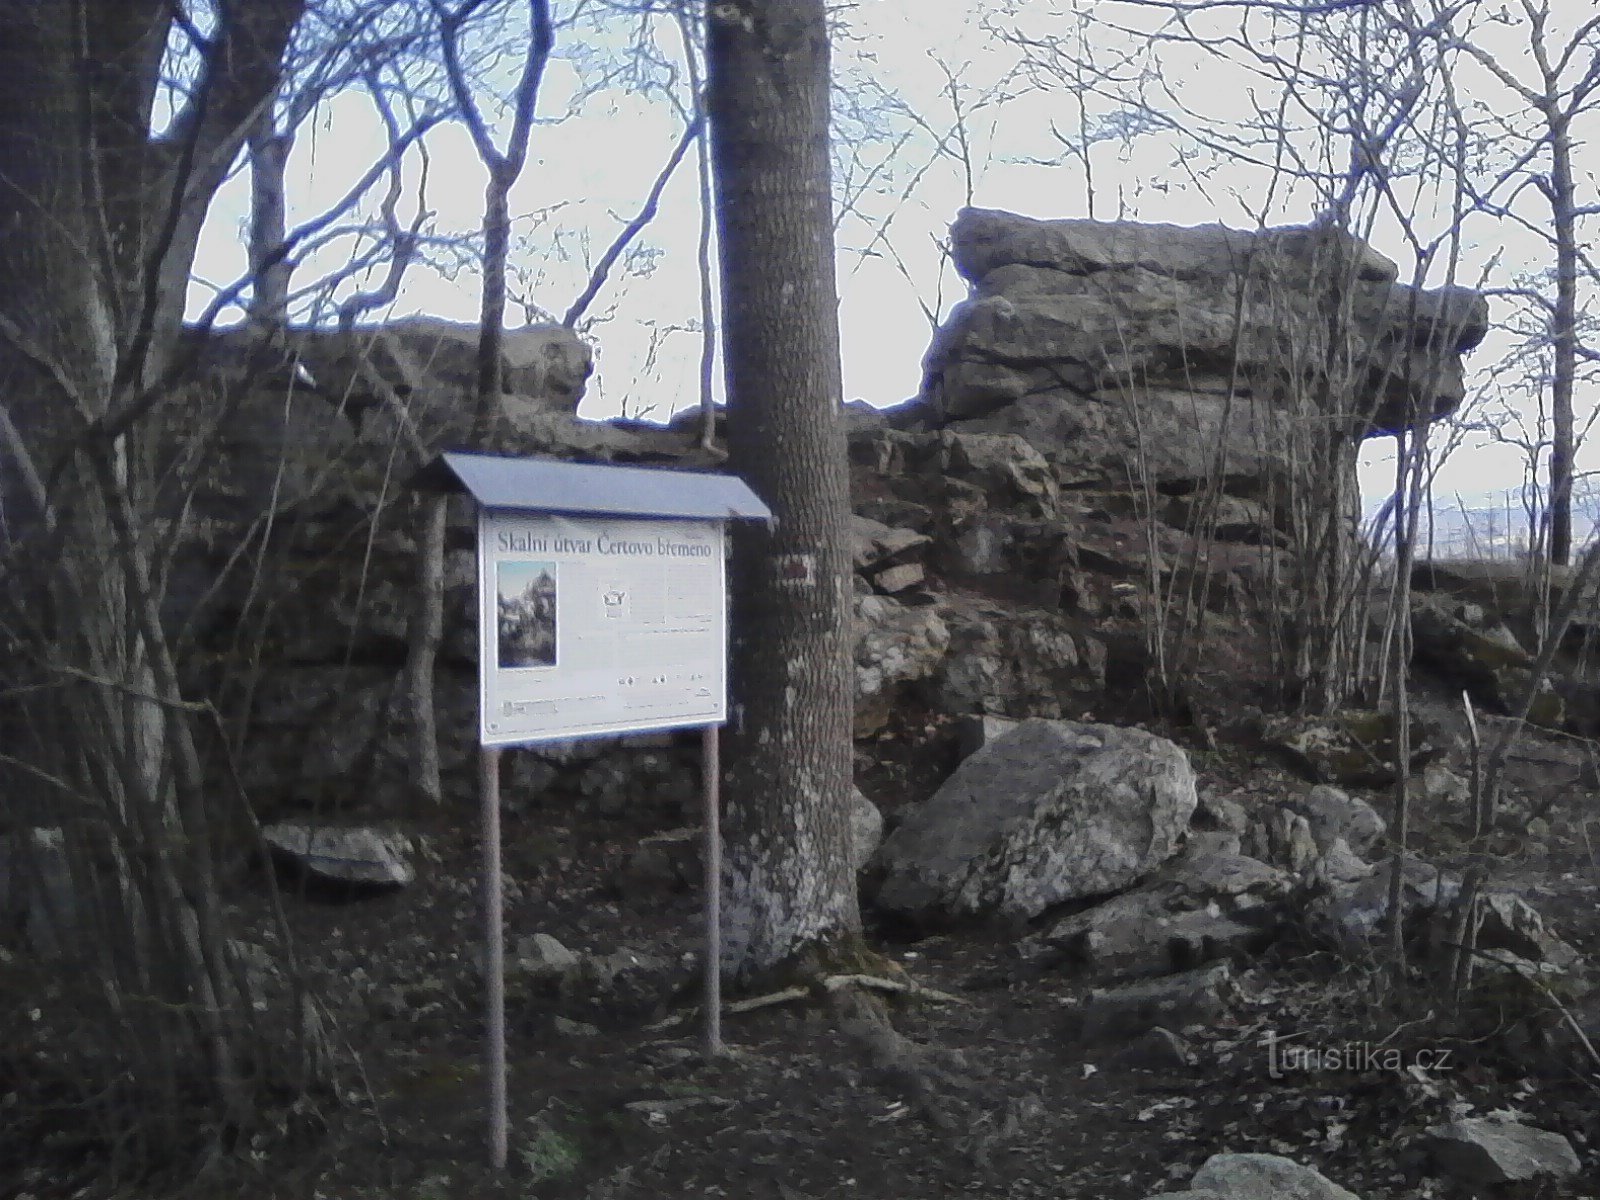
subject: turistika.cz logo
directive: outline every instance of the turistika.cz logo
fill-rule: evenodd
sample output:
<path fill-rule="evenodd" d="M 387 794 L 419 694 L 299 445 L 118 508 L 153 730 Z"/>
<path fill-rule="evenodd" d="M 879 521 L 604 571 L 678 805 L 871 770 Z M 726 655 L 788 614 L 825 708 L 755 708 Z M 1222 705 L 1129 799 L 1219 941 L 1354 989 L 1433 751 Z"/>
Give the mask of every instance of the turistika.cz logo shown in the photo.
<path fill-rule="evenodd" d="M 1421 1047 L 1408 1050 L 1382 1042 L 1354 1041 L 1322 1045 L 1301 1043 L 1294 1040 L 1297 1035 L 1282 1035 L 1269 1029 L 1258 1044 L 1266 1048 L 1268 1076 L 1277 1080 L 1291 1074 L 1401 1072 L 1419 1071 L 1438 1072 L 1449 1070 L 1452 1065 L 1453 1050 L 1441 1047 Z"/>

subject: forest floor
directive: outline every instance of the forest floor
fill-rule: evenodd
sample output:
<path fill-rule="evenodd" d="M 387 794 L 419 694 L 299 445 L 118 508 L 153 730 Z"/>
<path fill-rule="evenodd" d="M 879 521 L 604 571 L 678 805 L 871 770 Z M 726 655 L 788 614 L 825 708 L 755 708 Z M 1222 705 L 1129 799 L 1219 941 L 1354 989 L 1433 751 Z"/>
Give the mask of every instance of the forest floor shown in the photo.
<path fill-rule="evenodd" d="M 1432 1173 L 1416 1137 L 1466 1104 L 1479 1113 L 1507 1109 L 1571 1139 L 1587 1169 L 1575 1182 L 1499 1191 L 1501 1197 L 1600 1197 L 1600 1072 L 1553 1029 L 1559 1015 L 1483 1010 L 1451 1015 L 1424 980 L 1399 988 L 1377 969 L 1337 960 L 1288 930 L 1272 950 L 1238 969 L 1232 1018 L 1193 1036 L 1194 1066 L 1147 1069 L 1115 1065 L 1112 1047 L 1076 1042 L 1068 1015 L 1090 983 L 1018 956 L 1015 931 L 973 929 L 917 939 L 868 924 L 875 945 L 943 999 L 890 1000 L 890 1016 L 910 1053 L 875 1049 L 824 1003 L 779 1003 L 725 1019 L 726 1055 L 705 1057 L 694 1007 L 700 900 L 693 892 L 618 888 L 619 873 L 639 838 L 665 827 L 647 804 L 610 819 L 552 805 L 508 816 L 505 834 L 508 944 L 544 932 L 581 954 L 629 951 L 668 963 L 684 985 L 671 1002 L 628 1014 L 513 988 L 509 1007 L 510 1163 L 502 1176 L 487 1169 L 478 881 L 481 856 L 473 813 L 436 811 L 407 825 L 419 852 L 417 882 L 392 894 L 339 903 L 286 893 L 283 900 L 305 970 L 323 998 L 340 1063 L 338 1088 L 208 1169 L 186 1194 L 258 1200 L 731 1197 L 758 1200 L 948 1196 L 1135 1199 L 1180 1188 L 1211 1153 L 1266 1150 L 1315 1167 L 1365 1200 L 1468 1196 Z M 1518 788 L 1544 805 L 1548 833 L 1507 835 L 1498 849 L 1501 883 L 1521 891 L 1590 962 L 1600 962 L 1600 802 L 1567 776 L 1579 765 L 1564 743 L 1549 741 L 1513 764 Z M 1202 789 L 1225 793 L 1249 805 L 1308 786 L 1276 766 L 1235 752 L 1190 749 Z M 889 737 L 860 783 L 888 811 L 930 793 L 949 760 Z M 98 1196 L 91 1170 L 47 1152 L 27 1163 L 0 1163 L 0 1197 Z M 1320 1071 L 1277 1071 L 1267 1046 L 1274 1037 L 1316 1047 L 1371 1046 L 1400 1051 L 1403 1064 Z M 1461 846 L 1460 830 L 1424 814 L 1415 844 L 1424 855 L 1448 863 Z M 241 882 L 232 901 L 265 926 L 267 887 L 259 877 Z"/>

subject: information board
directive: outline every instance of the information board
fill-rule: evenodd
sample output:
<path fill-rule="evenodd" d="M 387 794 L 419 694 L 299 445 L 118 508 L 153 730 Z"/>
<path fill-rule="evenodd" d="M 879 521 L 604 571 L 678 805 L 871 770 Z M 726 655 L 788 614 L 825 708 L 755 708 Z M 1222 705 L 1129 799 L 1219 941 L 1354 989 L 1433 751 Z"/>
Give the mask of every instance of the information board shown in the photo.
<path fill-rule="evenodd" d="M 480 741 L 489 747 L 604 734 L 721 723 L 726 715 L 726 605 L 723 524 L 716 521 L 607 518 L 479 509 Z"/>

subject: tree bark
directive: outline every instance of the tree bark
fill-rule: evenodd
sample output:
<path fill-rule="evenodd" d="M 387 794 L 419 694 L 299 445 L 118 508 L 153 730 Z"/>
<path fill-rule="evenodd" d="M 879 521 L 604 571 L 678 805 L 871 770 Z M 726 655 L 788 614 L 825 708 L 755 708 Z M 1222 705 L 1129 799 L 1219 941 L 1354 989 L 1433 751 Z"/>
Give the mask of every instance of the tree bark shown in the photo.
<path fill-rule="evenodd" d="M 1550 487 L 1549 507 L 1550 521 L 1549 561 L 1554 565 L 1570 564 L 1572 540 L 1572 491 L 1575 438 L 1573 403 L 1577 355 L 1576 311 L 1579 254 L 1576 239 L 1575 197 L 1570 129 L 1566 116 L 1556 109 L 1557 98 L 1551 97 L 1552 107 L 1548 117 L 1552 167 L 1548 190 L 1556 248 L 1556 295 L 1551 327 L 1552 361 Z"/>
<path fill-rule="evenodd" d="M 282 252 L 287 236 L 286 167 L 293 140 L 291 133 L 278 133 L 270 107 L 264 107 L 257 117 L 249 137 L 252 199 L 248 251 L 252 289 L 249 316 L 257 335 L 266 342 L 282 336 L 287 327 L 291 266 Z"/>
<path fill-rule="evenodd" d="M 848 635 L 851 616 L 848 486 L 842 424 L 829 154 L 829 50 L 824 0 L 725 0 L 707 7 L 707 74 L 721 259 L 725 370 L 732 459 L 776 517 L 775 526 L 735 529 L 732 675 L 735 700 L 728 793 L 729 850 L 721 968 L 731 979 L 749 979 L 858 934 L 860 922 L 849 840 L 853 688 Z"/>

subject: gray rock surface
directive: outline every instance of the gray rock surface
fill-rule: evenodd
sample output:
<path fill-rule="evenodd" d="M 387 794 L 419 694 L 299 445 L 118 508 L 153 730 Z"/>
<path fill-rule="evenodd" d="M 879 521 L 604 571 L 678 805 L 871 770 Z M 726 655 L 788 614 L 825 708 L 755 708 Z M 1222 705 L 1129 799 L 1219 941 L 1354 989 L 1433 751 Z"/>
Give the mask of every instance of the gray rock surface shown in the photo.
<path fill-rule="evenodd" d="M 928 607 L 908 607 L 883 595 L 858 597 L 855 609 L 855 734 L 861 738 L 882 729 L 906 687 L 934 677 L 944 659 L 951 641 L 948 628 L 935 609 Z"/>
<path fill-rule="evenodd" d="M 1033 718 L 963 762 L 935 795 L 909 813 L 880 848 L 877 864 L 882 878 L 876 902 L 887 910 L 917 921 L 997 915 L 1013 919 L 1028 919 L 1065 900 L 1107 893 L 1128 885 L 1176 852 L 1196 803 L 1194 776 L 1185 753 L 1170 741 L 1139 730 Z"/>
<path fill-rule="evenodd" d="M 1231 970 L 1226 962 L 1218 962 L 1195 970 L 1093 991 L 1085 998 L 1077 1033 L 1086 1044 L 1131 1038 L 1158 1027 L 1176 1031 L 1213 1024 L 1227 1015 L 1232 995 Z"/>
<path fill-rule="evenodd" d="M 1533 1180 L 1541 1177 L 1562 1178 L 1576 1175 L 1582 1167 L 1569 1141 L 1560 1134 L 1527 1126 L 1507 1117 L 1492 1116 L 1463 1119 L 1428 1128 L 1424 1139 L 1437 1165 L 1446 1173 L 1469 1184 L 1493 1184 Z"/>
<path fill-rule="evenodd" d="M 1527 962 L 1548 965 L 1564 972 L 1580 966 L 1583 958 L 1578 951 L 1549 929 L 1541 914 L 1522 897 L 1506 892 L 1490 892 L 1481 897 L 1481 917 L 1477 945 L 1484 952 L 1508 952 Z"/>
<path fill-rule="evenodd" d="M 1418 410 L 1430 417 L 1447 414 L 1463 399 L 1460 353 L 1487 333 L 1487 306 L 1480 296 L 1461 287 L 1419 292 L 1398 283 L 1395 265 L 1353 238 L 1302 228 L 1241 232 L 1213 226 L 1191 228 L 1078 220 L 1037 220 L 995 210 L 964 209 L 951 229 L 955 263 L 973 289 L 939 332 L 925 360 L 924 398 L 947 420 L 982 417 L 1026 399 L 1036 412 L 1034 424 L 1011 427 L 1050 454 L 1110 475 L 1133 442 L 1129 404 L 1137 404 L 1145 434 L 1167 459 L 1154 463 L 1158 476 L 1197 478 L 1208 473 L 1203 458 L 1220 434 L 1234 451 L 1229 473 L 1258 469 L 1288 417 L 1285 339 L 1299 336 L 1302 351 L 1321 333 L 1310 299 L 1332 287 L 1348 293 L 1350 320 L 1340 334 L 1357 356 L 1372 355 L 1373 367 L 1341 414 L 1376 407 L 1375 428 L 1392 429 Z M 1250 398 L 1227 403 L 1229 378 L 1245 379 Z M 1165 436 L 1180 419 L 1188 439 Z"/>
<path fill-rule="evenodd" d="M 1008 614 L 987 606 L 953 601 L 940 608 L 950 641 L 934 679 L 934 703 L 950 715 L 987 714 L 1011 717 L 1062 717 L 1076 699 L 1100 696 L 1105 680 L 1105 646 L 1056 612 L 1018 611 Z"/>
<path fill-rule="evenodd" d="M 1376 869 L 1367 877 L 1345 882 L 1332 882 L 1325 891 L 1313 898 L 1307 909 L 1307 925 L 1313 932 L 1334 944 L 1349 950 L 1358 950 L 1383 930 L 1389 913 L 1389 862 L 1385 860 L 1373 864 Z M 1452 904 L 1459 891 L 1459 880 L 1409 853 L 1404 858 L 1401 899 L 1404 918 L 1436 912 Z"/>
<path fill-rule="evenodd" d="M 1216 959 L 1242 957 L 1260 950 L 1272 941 L 1282 920 L 1291 880 L 1287 874 L 1257 860 L 1232 852 L 1197 851 L 1192 844 L 1183 854 L 1159 870 L 1148 883 L 1053 924 L 1039 940 L 1065 954 L 1070 962 L 1102 979 L 1160 975 L 1201 965 Z"/>
<path fill-rule="evenodd" d="M 853 865 L 858 872 L 864 869 L 875 855 L 884 837 L 884 820 L 881 810 L 857 788 L 852 788 L 851 796 L 850 821 Z"/>
<path fill-rule="evenodd" d="M 315 881 L 354 888 L 385 890 L 405 886 L 414 880 L 414 872 L 409 862 L 406 841 L 399 834 L 370 827 L 326 827 L 288 821 L 264 827 L 262 836 L 276 858 Z"/>
<path fill-rule="evenodd" d="M 1256 1153 L 1212 1155 L 1194 1175 L 1187 1191 L 1152 1196 L 1147 1200 L 1361 1200 L 1355 1194 L 1329 1180 L 1314 1169 L 1277 1155 Z"/>
<path fill-rule="evenodd" d="M 1318 785 L 1310 789 L 1304 796 L 1287 800 L 1287 806 L 1307 819 L 1318 850 L 1326 852 L 1336 840 L 1343 839 L 1350 850 L 1357 854 L 1364 854 L 1386 830 L 1386 822 L 1369 803 L 1330 785 Z"/>

